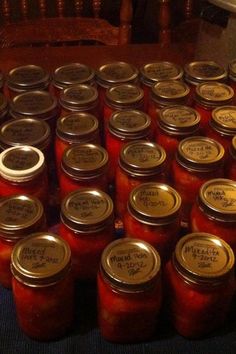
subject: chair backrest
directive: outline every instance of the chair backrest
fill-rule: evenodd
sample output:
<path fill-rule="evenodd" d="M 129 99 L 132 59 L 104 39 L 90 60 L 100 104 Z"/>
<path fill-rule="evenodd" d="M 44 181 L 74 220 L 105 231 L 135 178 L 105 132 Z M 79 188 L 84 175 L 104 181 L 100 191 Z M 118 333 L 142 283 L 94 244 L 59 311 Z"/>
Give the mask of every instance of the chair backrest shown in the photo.
<path fill-rule="evenodd" d="M 107 45 L 125 44 L 130 42 L 131 34 L 131 26 L 133 13 L 132 0 L 121 0 L 119 12 L 119 26 L 115 26 L 111 24 L 106 20 L 100 17 L 102 10 L 102 0 L 91 0 L 91 11 L 94 17 L 88 17 L 85 13 L 88 6 L 88 0 L 70 0 L 69 2 L 65 0 L 1 0 L 0 9 L 0 13 L 2 24 L 0 27 L 0 47 L 6 47 L 52 45 L 57 45 L 80 44 L 85 41 L 90 41 Z M 68 12 L 68 2 L 70 6 L 69 7 L 70 12 Z"/>

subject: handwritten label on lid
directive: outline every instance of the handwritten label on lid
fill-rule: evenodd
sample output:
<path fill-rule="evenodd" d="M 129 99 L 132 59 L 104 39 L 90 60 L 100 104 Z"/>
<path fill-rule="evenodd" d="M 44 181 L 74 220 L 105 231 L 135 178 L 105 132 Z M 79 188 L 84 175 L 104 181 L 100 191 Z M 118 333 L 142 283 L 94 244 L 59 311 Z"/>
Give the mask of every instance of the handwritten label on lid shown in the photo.
<path fill-rule="evenodd" d="M 3 163 L 8 169 L 21 171 L 29 169 L 35 166 L 39 161 L 39 156 L 35 151 L 31 150 L 15 149 L 17 150 L 12 150 L 10 151 L 4 156 Z"/>

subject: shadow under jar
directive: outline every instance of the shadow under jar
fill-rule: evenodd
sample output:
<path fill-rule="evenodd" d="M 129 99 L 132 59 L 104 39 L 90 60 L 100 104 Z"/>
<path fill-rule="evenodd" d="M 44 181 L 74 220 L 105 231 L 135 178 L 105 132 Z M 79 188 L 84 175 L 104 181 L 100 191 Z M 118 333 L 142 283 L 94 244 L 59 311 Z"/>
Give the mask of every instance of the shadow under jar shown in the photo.
<path fill-rule="evenodd" d="M 0 282 L 4 287 L 11 288 L 12 284 L 12 276 L 10 268 L 11 254 L 14 246 L 17 242 L 33 232 L 46 231 L 46 220 L 43 207 L 41 203 L 38 199 L 28 195 L 22 195 L 18 194 L 18 195 L 9 196 L 1 199 L 0 204 Z"/>
<path fill-rule="evenodd" d="M 72 254 L 72 268 L 74 277 L 79 280 L 88 281 L 94 281 L 96 278 L 102 252 L 107 245 L 114 240 L 115 236 L 114 227 L 114 218 L 113 203 L 110 197 L 104 192 L 98 189 L 85 188 L 75 191 L 66 196 L 62 202 L 61 207 L 61 221 L 59 227 L 59 233 L 61 237 L 67 241 L 70 246 Z"/>
<path fill-rule="evenodd" d="M 202 337 L 222 326 L 227 318 L 235 291 L 235 285 L 234 268 L 235 260 L 233 252 L 229 245 L 221 239 L 214 235 L 200 232 L 189 234 L 181 238 L 177 244 L 172 258 L 167 264 L 164 271 L 166 302 L 167 309 L 171 321 L 178 333 L 183 336 L 189 338 L 197 338 Z"/>
<path fill-rule="evenodd" d="M 18 322 L 20 327 L 25 334 L 30 337 L 42 341 L 47 341 L 60 338 L 66 334 L 72 325 L 74 317 L 74 283 L 71 271 L 71 253 L 69 245 L 56 234 L 46 233 L 35 233 L 18 242 L 13 249 L 11 261 L 11 270 L 13 275 L 12 288 Z"/>
<path fill-rule="evenodd" d="M 150 339 L 156 332 L 162 300 L 161 267 L 160 257 L 153 247 L 146 242 L 135 239 L 127 239 L 115 240 L 107 246 L 103 252 L 101 260 L 101 264 L 97 279 L 98 297 L 98 321 L 101 334 L 108 341 L 120 343 L 138 342 Z"/>
<path fill-rule="evenodd" d="M 180 218 L 181 198 L 177 191 L 168 185 L 161 183 L 150 182 L 141 184 L 132 190 L 129 197 L 127 209 L 124 219 L 125 236 L 128 237 L 140 239 L 149 243 L 157 250 L 161 258 L 164 263 L 169 259 L 180 236 Z"/>

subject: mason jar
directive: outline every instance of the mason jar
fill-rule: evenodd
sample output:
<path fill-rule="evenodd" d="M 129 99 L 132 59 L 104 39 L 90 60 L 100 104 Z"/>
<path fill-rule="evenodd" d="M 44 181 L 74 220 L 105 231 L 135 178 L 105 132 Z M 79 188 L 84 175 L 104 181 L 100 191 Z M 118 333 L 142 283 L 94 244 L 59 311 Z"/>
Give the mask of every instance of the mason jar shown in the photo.
<path fill-rule="evenodd" d="M 236 136 L 234 136 L 231 142 L 231 145 L 229 149 L 229 156 L 228 160 L 226 164 L 225 175 L 226 177 L 235 181 L 236 181 Z"/>

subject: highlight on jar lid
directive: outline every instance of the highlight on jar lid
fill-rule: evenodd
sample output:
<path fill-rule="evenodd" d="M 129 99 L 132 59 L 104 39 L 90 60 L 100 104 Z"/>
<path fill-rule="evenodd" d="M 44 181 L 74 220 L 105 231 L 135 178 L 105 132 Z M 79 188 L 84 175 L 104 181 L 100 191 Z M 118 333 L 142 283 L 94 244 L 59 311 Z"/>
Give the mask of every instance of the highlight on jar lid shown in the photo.
<path fill-rule="evenodd" d="M 196 87 L 196 92 L 195 97 L 197 101 L 206 106 L 210 106 L 212 105 L 217 106 L 222 105 L 226 105 L 231 102 L 234 96 L 234 90 L 228 85 L 218 82 L 203 82 L 205 83 L 198 84 Z"/>
<path fill-rule="evenodd" d="M 62 107 L 67 108 L 71 110 L 81 110 L 90 108 L 94 107 L 97 103 L 98 97 L 98 93 L 96 88 L 90 85 L 84 84 L 78 84 L 76 85 L 70 86 L 60 92 L 60 96 L 59 101 Z"/>
<path fill-rule="evenodd" d="M 103 174 L 106 170 L 108 166 L 108 153 L 104 148 L 99 145 L 93 144 L 73 144 L 64 151 L 62 158 L 62 162 L 61 166 L 64 171 L 75 179 L 78 178 L 78 180 L 82 179 L 86 179 L 89 177 L 97 177 L 101 174 Z"/>
<path fill-rule="evenodd" d="M 214 61 L 196 61 L 188 63 L 184 66 L 184 72 L 185 80 L 190 83 L 194 85 L 196 85 L 199 83 L 206 81 L 225 81 L 227 78 L 227 72 L 224 67 L 220 65 Z"/>
<path fill-rule="evenodd" d="M 219 220 L 225 222 L 236 222 L 236 181 L 228 179 L 215 178 L 217 179 L 212 179 L 204 183 L 201 187 L 199 191 L 198 202 L 201 209 L 209 215 L 212 219 Z"/>
<path fill-rule="evenodd" d="M 128 63 L 124 62 L 111 62 L 113 63 L 108 63 L 104 65 L 100 66 L 96 73 L 96 77 L 97 81 L 102 87 L 107 88 L 111 86 L 112 86 L 123 83 L 130 83 L 135 82 L 138 78 L 138 70 L 132 65 Z"/>
<path fill-rule="evenodd" d="M 35 231 L 37 227 L 39 227 L 45 223 L 44 209 L 41 202 L 36 198 L 32 196 L 18 194 L 14 195 L 5 197 L 0 199 L 0 233 L 2 238 L 9 240 L 16 240 L 22 238 L 31 233 Z"/>
<path fill-rule="evenodd" d="M 150 244 L 140 240 L 127 238 L 121 238 L 110 243 L 103 251 L 101 259 L 101 271 L 103 276 L 111 285 L 113 287 L 123 292 L 141 292 L 155 285 L 160 276 L 161 262 L 159 254 Z"/>
<path fill-rule="evenodd" d="M 111 133 L 118 137 L 124 138 L 122 137 L 137 139 L 141 139 L 145 137 L 150 134 L 151 128 L 151 117 L 142 111 L 138 110 L 123 110 L 121 111 L 115 111 L 111 116 L 108 122 L 108 128 Z"/>
<path fill-rule="evenodd" d="M 71 253 L 69 245 L 62 238 L 55 234 L 48 232 L 42 232 L 38 233 L 34 233 L 19 241 L 15 246 L 12 252 L 11 259 L 11 269 L 12 273 L 17 280 L 31 287 L 43 287 L 51 285 L 60 281 L 69 272 L 71 265 Z"/>
<path fill-rule="evenodd" d="M 188 106 L 182 105 L 177 105 L 173 106 L 167 107 L 160 109 L 159 113 L 159 118 L 157 122 L 162 129 L 174 135 L 178 135 L 181 131 L 181 134 L 192 134 L 199 129 L 200 121 L 200 114 L 194 109 Z"/>
<path fill-rule="evenodd" d="M 144 183 L 133 189 L 130 194 L 128 204 L 128 209 L 130 213 L 134 218 L 143 223 L 151 225 L 163 225 L 167 224 L 179 216 L 180 209 L 181 205 L 181 198 L 179 194 L 175 189 L 170 186 L 166 184 L 160 183 L 148 182 L 150 183 Z"/>
<path fill-rule="evenodd" d="M 44 154 L 38 149 L 34 147 L 26 145 L 18 146 L 9 148 L 4 150 L 0 155 L 0 176 L 6 179 L 11 181 L 22 182 L 29 180 L 43 171 L 45 167 L 45 161 Z"/>
<path fill-rule="evenodd" d="M 178 65 L 174 63 L 166 61 L 158 61 L 160 62 L 155 62 L 146 64 L 141 67 L 140 69 L 141 81 L 147 85 L 150 86 L 154 84 L 159 81 L 166 80 L 177 80 L 182 78 L 183 74 L 183 68 Z"/>
<path fill-rule="evenodd" d="M 181 238 L 177 243 L 174 254 L 174 264 L 179 273 L 185 278 L 187 282 L 207 284 L 209 283 L 213 285 L 218 283 L 230 275 L 234 268 L 235 259 L 234 254 L 230 246 L 220 238 L 212 234 L 200 232 L 191 233 Z"/>
<path fill-rule="evenodd" d="M 97 232 L 103 229 L 107 226 L 113 223 L 114 219 L 114 211 L 113 204 L 112 200 L 109 195 L 102 191 L 98 189 L 88 188 L 82 188 L 68 194 L 63 200 L 61 204 L 61 212 L 60 216 L 62 221 L 66 226 L 75 231 L 81 233 L 90 233 Z"/>
<path fill-rule="evenodd" d="M 77 142 L 81 142 L 85 143 L 90 141 L 98 131 L 99 127 L 98 119 L 94 115 L 84 112 L 78 112 L 74 113 L 68 114 L 67 115 L 59 117 L 57 121 L 56 132 L 57 136 L 64 140 L 76 143 Z"/>
<path fill-rule="evenodd" d="M 231 61 L 228 66 L 229 76 L 230 79 L 234 81 L 236 81 L 236 59 L 235 59 Z"/>
<path fill-rule="evenodd" d="M 22 92 L 22 91 L 31 90 L 44 89 L 48 87 L 50 79 L 49 73 L 45 69 L 40 66 L 34 65 L 25 65 L 23 66 L 19 66 L 10 70 L 6 78 L 6 83 L 9 88 L 15 91 Z"/>
<path fill-rule="evenodd" d="M 52 75 L 53 84 L 57 87 L 61 89 L 65 88 L 68 86 L 78 84 L 88 84 L 92 83 L 95 79 L 95 71 L 90 67 L 86 65 L 79 63 L 69 63 L 71 64 L 64 65 L 57 68 L 55 70 Z"/>
<path fill-rule="evenodd" d="M 3 149 L 14 146 L 27 145 L 34 146 L 42 150 L 47 147 L 50 142 L 51 137 L 51 133 L 50 128 L 47 122 L 36 118 L 32 118 L 28 117 L 29 118 L 24 118 L 14 119 L 8 120 L 0 126 L 0 147 Z"/>
<path fill-rule="evenodd" d="M 154 101 L 170 101 L 184 99 L 189 94 L 190 90 L 187 84 L 186 85 L 183 81 L 177 80 L 164 80 L 159 82 L 152 86 L 151 96 Z"/>
<path fill-rule="evenodd" d="M 133 84 L 123 84 L 121 85 L 114 86 L 112 87 L 107 89 L 105 94 L 106 102 L 118 107 L 118 108 L 123 106 L 128 108 L 133 105 L 138 104 L 143 100 L 144 94 L 143 90 L 137 85 Z"/>
<path fill-rule="evenodd" d="M 178 163 L 187 168 L 198 171 L 208 171 L 223 165 L 224 163 L 225 151 L 222 145 L 213 139 L 207 137 L 199 136 L 192 136 L 184 139 L 180 141 L 177 152 L 176 159 Z"/>
<path fill-rule="evenodd" d="M 48 92 L 46 91 L 35 90 L 33 91 L 28 91 L 20 94 L 14 97 L 10 102 L 10 112 L 13 117 L 17 116 L 17 114 L 21 114 L 27 116 L 34 116 L 39 115 L 53 111 L 57 106 L 57 99 Z"/>
<path fill-rule="evenodd" d="M 122 147 L 120 153 L 119 164 L 122 169 L 130 174 L 135 177 L 143 177 L 152 176 L 161 173 L 165 170 L 166 154 L 165 150 L 159 145 L 155 143 L 144 140 L 135 140 L 135 141 L 127 143 Z"/>
<path fill-rule="evenodd" d="M 231 136 L 236 135 L 236 106 L 223 106 L 215 108 L 212 112 L 212 117 L 209 123 L 216 130 L 225 135 L 227 135 Z"/>

